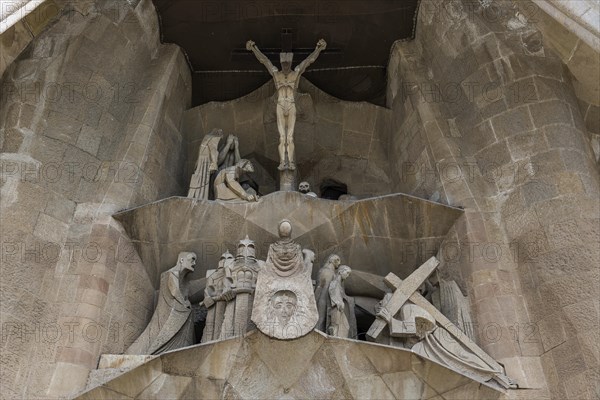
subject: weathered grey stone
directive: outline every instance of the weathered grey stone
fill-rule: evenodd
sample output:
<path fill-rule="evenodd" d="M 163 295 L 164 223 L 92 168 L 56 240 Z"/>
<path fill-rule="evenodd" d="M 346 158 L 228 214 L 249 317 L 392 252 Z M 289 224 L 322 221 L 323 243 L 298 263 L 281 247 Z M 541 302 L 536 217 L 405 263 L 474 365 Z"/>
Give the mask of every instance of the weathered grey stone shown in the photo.
<path fill-rule="evenodd" d="M 475 154 L 475 158 L 482 174 L 490 173 L 512 161 L 506 141 L 501 142 L 498 142 L 480 151 L 479 153 Z"/>
<path fill-rule="evenodd" d="M 573 124 L 570 110 L 567 104 L 557 100 L 550 100 L 550 101 L 530 105 L 531 113 L 535 126 L 539 128 L 548 125 L 558 123 Z"/>
<path fill-rule="evenodd" d="M 243 188 L 240 183 L 241 175 L 244 173 L 250 173 L 254 172 L 254 168 L 252 164 L 249 160 L 242 159 L 234 165 L 221 170 L 217 175 L 214 182 L 214 190 L 216 200 L 223 201 L 243 201 L 254 202 L 258 201 L 258 196 L 250 191 Z"/>
<path fill-rule="evenodd" d="M 259 333 L 251 333 L 240 340 L 230 340 L 191 347 L 162 355 L 78 397 L 84 399 L 131 397 L 183 399 L 210 395 L 215 398 L 230 396 L 247 399 L 265 396 L 286 395 L 303 398 L 310 397 L 335 398 L 336 393 L 344 398 L 360 398 L 371 396 L 379 398 L 432 398 L 435 394 L 432 388 L 443 393 L 468 394 L 469 398 L 497 398 L 500 394 L 488 386 L 480 384 L 424 358 L 419 358 L 405 350 L 330 337 L 314 332 L 302 338 L 292 341 L 275 341 Z M 202 366 L 198 368 L 199 359 Z"/>
<path fill-rule="evenodd" d="M 533 124 L 529 112 L 528 107 L 518 107 L 500 115 L 492 119 L 492 124 L 495 132 L 498 138 L 502 138 L 533 130 Z"/>
<path fill-rule="evenodd" d="M 411 262 L 415 250 L 425 238 L 444 237 L 457 218 L 462 214 L 461 210 L 405 195 L 395 195 L 352 202 L 336 202 L 308 197 L 296 192 L 277 192 L 261 198 L 259 202 L 222 203 L 198 202 L 183 198 L 173 198 L 118 214 L 117 218 L 134 241 L 148 270 L 163 271 L 165 265 L 172 263 L 176 256 L 172 246 L 159 246 L 163 243 L 180 244 L 198 253 L 202 253 L 207 264 L 198 266 L 197 278 L 205 277 L 207 266 L 217 266 L 221 252 L 203 250 L 212 248 L 216 236 L 225 239 L 246 236 L 263 238 L 257 243 L 257 248 L 266 250 L 269 244 L 277 239 L 276 222 L 284 218 L 291 220 L 294 226 L 294 237 L 302 246 L 316 249 L 318 263 L 324 263 L 330 253 L 322 253 L 329 248 L 338 245 L 340 258 L 353 261 L 367 271 L 383 275 L 391 269 L 405 277 L 415 267 Z M 371 246 L 377 246 L 380 250 L 378 258 L 373 260 Z M 408 221 L 403 224 L 387 223 L 385 215 L 392 220 Z M 168 230 L 159 228 L 165 226 L 173 226 Z"/>

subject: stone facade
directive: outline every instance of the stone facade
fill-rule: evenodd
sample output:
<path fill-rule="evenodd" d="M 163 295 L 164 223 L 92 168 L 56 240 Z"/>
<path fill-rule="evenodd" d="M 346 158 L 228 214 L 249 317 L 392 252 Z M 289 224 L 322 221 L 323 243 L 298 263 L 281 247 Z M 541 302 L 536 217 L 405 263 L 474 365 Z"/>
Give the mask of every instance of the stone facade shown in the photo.
<path fill-rule="evenodd" d="M 55 23 L 42 32 L 7 69 L 2 78 L 2 97 L 0 101 L 1 193 L 2 267 L 1 271 L 2 315 L 2 396 L 6 398 L 44 398 L 68 395 L 80 390 L 85 384 L 89 370 L 95 368 L 100 353 L 122 353 L 144 328 L 152 314 L 155 287 L 122 229 L 110 216 L 116 211 L 179 193 L 183 190 L 183 138 L 180 132 L 182 113 L 189 105 L 191 94 L 190 72 L 178 47 L 160 45 L 156 15 L 151 1 L 142 1 L 134 9 L 126 2 L 98 2 L 85 13 L 67 7 Z"/>
<path fill-rule="evenodd" d="M 502 364 L 523 391 L 511 390 L 507 398 L 591 399 L 598 396 L 599 342 L 600 143 L 598 81 L 598 51 L 537 8 L 535 16 L 524 12 L 530 2 L 449 0 L 422 0 L 414 40 L 396 43 L 390 51 L 387 108 L 341 101 L 325 94 L 306 80 L 301 81 L 295 138 L 300 180 L 309 181 L 316 192 L 323 178 L 332 178 L 347 184 L 350 194 L 371 199 L 333 202 L 293 193 L 274 193 L 253 204 L 227 204 L 168 197 L 185 196 L 203 136 L 214 128 L 238 135 L 243 157 L 254 161 L 264 195 L 275 191 L 278 140 L 272 82 L 239 100 L 191 108 L 191 76 L 185 57 L 176 45 L 161 45 L 157 17 L 151 1 L 46 1 L 46 18 L 22 20 L 1 35 L 0 159 L 1 313 L 0 393 L 10 399 L 72 397 L 82 391 L 101 354 L 122 354 L 147 325 L 154 310 L 160 274 L 173 265 L 179 251 L 196 251 L 200 261 L 193 278 L 200 278 L 217 265 L 223 242 L 235 243 L 247 234 L 256 239 L 260 256 L 277 236 L 274 221 L 293 219 L 295 241 L 317 251 L 316 269 L 334 251 L 352 266 L 349 288 L 362 272 L 384 276 L 391 270 L 403 278 L 435 252 L 440 261 L 439 277 L 456 282 L 471 303 L 477 344 Z M 312 333 L 285 349 L 256 331 L 247 337 L 162 355 L 88 393 L 81 398 L 187 397 L 199 394 L 238 397 L 282 396 L 327 397 L 334 388 L 344 397 L 497 398 L 498 393 L 402 350 L 390 350 Z M 297 354 L 297 369 L 277 365 L 279 354 Z"/>
<path fill-rule="evenodd" d="M 591 141 L 597 165 L 600 165 L 600 81 L 596 78 L 600 73 L 600 65 L 597 61 L 600 48 L 598 17 L 600 9 L 597 3 L 585 1 L 567 2 L 556 2 L 552 5 L 525 1 L 517 3 L 523 14 L 532 16 L 531 20 L 544 36 L 544 44 L 553 49 L 571 73 L 571 81 L 578 100 L 580 110 Z M 570 16 L 577 22 L 574 27 L 570 24 L 563 25 L 569 18 L 569 11 L 575 14 Z M 589 31 L 584 39 L 577 33 L 582 30 Z M 548 9 L 554 12 L 552 16 L 543 11 Z M 562 20 L 554 18 L 563 14 Z M 587 36 L 595 40 L 586 40 Z M 595 22 L 595 27 L 588 25 Z M 539 5 L 545 6 L 540 10 Z M 556 9 L 552 9 L 553 5 Z"/>

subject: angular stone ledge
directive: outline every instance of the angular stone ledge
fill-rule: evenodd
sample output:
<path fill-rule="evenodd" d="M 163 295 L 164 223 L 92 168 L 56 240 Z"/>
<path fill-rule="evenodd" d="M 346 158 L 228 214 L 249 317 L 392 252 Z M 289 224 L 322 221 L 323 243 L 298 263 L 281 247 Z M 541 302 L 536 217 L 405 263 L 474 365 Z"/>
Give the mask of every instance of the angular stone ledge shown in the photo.
<path fill-rule="evenodd" d="M 103 354 L 100 359 L 97 369 L 90 371 L 87 384 L 87 389 L 91 389 L 100 386 L 125 373 L 156 358 L 154 355 L 125 355 Z"/>
<path fill-rule="evenodd" d="M 110 398 L 129 399 L 181 399 L 204 398 L 267 399 L 284 398 L 289 399 L 328 398 L 365 399 L 499 399 L 503 392 L 489 383 L 475 381 L 404 349 L 327 336 L 315 330 L 305 337 L 291 341 L 281 341 L 270 338 L 255 330 L 243 337 L 193 346 L 167 353 L 79 396 L 81 400 Z"/>
<path fill-rule="evenodd" d="M 403 194 L 395 194 L 355 201 L 335 201 L 312 198 L 296 192 L 276 192 L 261 198 L 257 203 L 230 203 L 211 201 L 200 201 L 188 198 L 174 197 L 118 213 L 114 216 L 128 233 L 151 277 L 157 282 L 159 274 L 173 266 L 180 251 L 195 251 L 199 257 L 194 278 L 204 278 L 207 269 L 214 269 L 221 254 L 227 249 L 234 253 L 238 242 L 247 235 L 256 242 L 257 257 L 263 260 L 266 256 L 269 244 L 277 240 L 277 223 L 284 218 L 291 220 L 294 229 L 293 240 L 316 252 L 315 272 L 330 254 L 335 252 L 342 257 L 342 262 L 355 269 L 383 276 L 392 271 L 404 279 L 421 263 L 438 252 L 440 244 L 453 224 L 463 214 L 462 210 Z"/>

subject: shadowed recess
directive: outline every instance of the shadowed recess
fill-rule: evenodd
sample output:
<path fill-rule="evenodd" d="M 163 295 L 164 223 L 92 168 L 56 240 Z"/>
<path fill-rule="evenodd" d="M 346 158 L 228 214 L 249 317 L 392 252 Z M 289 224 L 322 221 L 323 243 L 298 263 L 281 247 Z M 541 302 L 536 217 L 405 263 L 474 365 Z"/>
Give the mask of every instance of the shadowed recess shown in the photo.
<path fill-rule="evenodd" d="M 228 0 L 224 1 L 206 0 L 153 0 L 159 15 L 163 42 L 179 44 L 186 53 L 193 71 L 193 106 L 212 101 L 223 101 L 235 99 L 252 92 L 269 80 L 270 76 L 245 47 L 246 40 L 252 39 L 279 66 L 279 52 L 291 49 L 295 54 L 295 65 L 310 53 L 320 37 L 326 39 L 330 45 L 305 76 L 322 90 L 338 98 L 350 101 L 367 101 L 380 105 L 385 104 L 386 74 L 390 49 L 394 41 L 413 39 L 418 0 L 334 0 L 330 1 L 312 0 Z"/>

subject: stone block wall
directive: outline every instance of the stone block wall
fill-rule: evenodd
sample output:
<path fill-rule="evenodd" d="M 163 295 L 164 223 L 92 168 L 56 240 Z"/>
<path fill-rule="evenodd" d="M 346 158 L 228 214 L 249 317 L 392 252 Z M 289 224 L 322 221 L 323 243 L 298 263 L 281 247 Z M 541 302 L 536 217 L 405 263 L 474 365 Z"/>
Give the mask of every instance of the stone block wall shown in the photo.
<path fill-rule="evenodd" d="M 25 2 L 7 2 L 3 4 L 2 17 L 10 15 L 20 19 L 5 30 L 0 34 L 0 77 L 6 69 L 30 43 L 32 39 L 42 33 L 45 28 L 55 20 L 65 5 L 66 0 L 46 0 L 32 10 L 34 6 L 29 4 L 23 8 Z M 1 24 L 9 23 L 5 20 L 1 20 Z M 24 15 L 27 11 L 28 15 Z"/>
<path fill-rule="evenodd" d="M 559 2 L 552 4 L 545 4 L 545 9 L 556 11 L 554 16 L 549 15 L 534 2 L 528 0 L 515 2 L 523 14 L 529 17 L 530 22 L 534 24 L 544 36 L 544 43 L 553 49 L 567 67 L 571 75 L 571 79 L 592 147 L 597 165 L 600 167 L 600 79 L 599 46 L 593 47 L 573 31 L 581 30 L 564 26 L 568 19 L 559 7 L 575 8 L 570 12 L 576 12 L 575 20 L 580 20 L 577 24 L 594 21 L 596 32 L 598 28 L 598 14 L 600 10 L 600 5 L 595 1 Z M 555 16 L 563 16 L 562 20 L 555 20 Z M 596 44 L 600 43 L 596 36 Z"/>
<path fill-rule="evenodd" d="M 157 282 L 149 276 L 125 232 L 111 216 L 114 212 L 180 193 L 183 189 L 184 142 L 181 132 L 182 114 L 191 102 L 191 77 L 185 58 L 177 47 L 160 44 L 156 13 L 150 0 L 145 0 L 133 7 L 128 2 L 112 1 L 88 2 L 86 9 L 66 7 L 56 22 L 38 34 L 2 76 L 2 95 L 0 102 L 0 174 L 2 258 L 0 278 L 2 338 L 0 391 L 3 398 L 41 398 L 69 396 L 84 388 L 89 370 L 95 368 L 100 353 L 121 353 L 144 328 L 152 313 Z"/>
<path fill-rule="evenodd" d="M 399 159 L 394 171 L 398 189 L 426 196 L 439 196 L 441 201 L 465 208 L 465 216 L 455 226 L 442 249 L 442 273 L 457 278 L 471 300 L 482 347 L 507 367 L 507 371 L 524 387 L 545 389 L 526 396 L 562 398 L 593 398 L 597 395 L 598 347 L 599 248 L 599 176 L 580 106 L 570 76 L 559 57 L 547 46 L 541 33 L 518 15 L 513 3 L 494 1 L 492 9 L 479 2 L 430 0 L 421 4 L 415 42 L 396 44 L 390 63 L 388 101 L 394 113 L 391 159 Z M 431 168 L 424 172 L 422 164 Z"/>
<path fill-rule="evenodd" d="M 303 78 L 299 87 L 298 105 L 298 115 L 294 137 L 300 179 L 309 181 L 317 193 L 320 184 L 324 178 L 334 178 L 347 184 L 351 195 L 375 195 L 391 193 L 388 172 L 388 152 L 390 117 L 390 110 L 367 103 L 355 103 L 342 101 L 326 94 Z M 274 181 L 278 180 L 277 167 L 279 163 L 278 145 L 279 141 L 276 119 L 276 108 L 273 83 L 269 82 L 258 90 L 237 100 L 226 102 L 214 102 L 188 110 L 185 114 L 184 130 L 188 144 L 186 176 L 191 177 L 201 141 L 205 134 L 215 128 L 223 129 L 225 134 L 234 133 L 240 138 L 241 157 L 256 158 L 271 174 Z"/>

